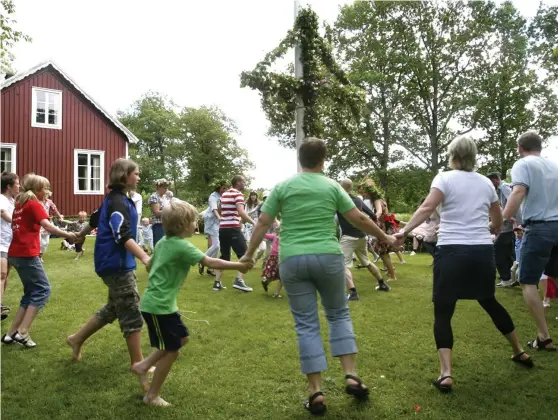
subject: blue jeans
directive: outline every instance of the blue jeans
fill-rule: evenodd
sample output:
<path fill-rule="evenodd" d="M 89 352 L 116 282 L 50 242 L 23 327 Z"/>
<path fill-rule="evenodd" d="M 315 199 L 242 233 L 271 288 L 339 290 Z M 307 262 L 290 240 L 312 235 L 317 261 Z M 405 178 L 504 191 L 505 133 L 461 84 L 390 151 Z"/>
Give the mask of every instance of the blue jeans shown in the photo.
<path fill-rule="evenodd" d="M 345 292 L 345 268 L 343 255 L 325 255 L 302 255 L 289 258 L 280 264 L 280 275 L 287 293 L 292 314 L 294 318 L 302 373 L 309 374 L 323 371 L 327 369 L 327 361 L 320 333 L 320 325 L 316 290 L 320 295 L 329 327 L 329 337 L 331 352 L 334 357 L 357 353 L 357 348 Z"/>
<path fill-rule="evenodd" d="M 44 307 L 49 299 L 51 292 L 51 288 L 39 256 L 36 257 L 9 257 L 8 261 L 17 271 L 23 285 L 24 294 L 21 299 L 20 306 L 26 308 L 29 306 L 40 308 Z"/>
<path fill-rule="evenodd" d="M 529 224 L 526 228 L 521 247 L 519 283 L 529 285 L 537 285 L 543 273 L 551 277 L 558 277 L 558 222 L 547 222 L 545 223 Z"/>
<path fill-rule="evenodd" d="M 160 239 L 164 236 L 164 232 L 163 228 L 162 223 L 154 223 L 153 225 L 152 223 L 153 239 L 153 247 L 155 247 L 155 246 Z"/>

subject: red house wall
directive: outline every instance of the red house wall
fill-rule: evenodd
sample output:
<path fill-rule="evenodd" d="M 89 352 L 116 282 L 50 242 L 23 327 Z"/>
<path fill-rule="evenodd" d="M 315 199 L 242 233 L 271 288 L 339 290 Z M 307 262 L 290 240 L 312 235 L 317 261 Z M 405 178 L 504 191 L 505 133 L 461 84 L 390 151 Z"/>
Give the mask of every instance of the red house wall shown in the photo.
<path fill-rule="evenodd" d="M 1 123 L 0 138 L 2 142 L 17 144 L 16 170 L 20 177 L 32 171 L 49 179 L 53 193 L 52 199 L 63 215 L 75 215 L 83 209 L 89 213 L 100 205 L 104 195 L 90 195 L 74 194 L 74 149 L 104 150 L 104 182 L 108 184 L 108 172 L 113 161 L 126 155 L 127 138 L 86 99 L 52 68 L 48 67 L 2 90 L 1 97 Z M 62 91 L 62 130 L 31 127 L 32 110 L 32 87 L 40 87 Z"/>

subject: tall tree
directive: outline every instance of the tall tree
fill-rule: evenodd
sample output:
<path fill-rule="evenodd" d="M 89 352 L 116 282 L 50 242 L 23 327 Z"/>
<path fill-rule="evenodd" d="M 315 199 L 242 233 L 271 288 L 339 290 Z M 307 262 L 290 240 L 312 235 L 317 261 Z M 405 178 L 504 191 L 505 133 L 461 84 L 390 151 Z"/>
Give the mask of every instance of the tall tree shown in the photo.
<path fill-rule="evenodd" d="M 390 163 L 402 158 L 401 153 L 397 153 L 393 146 L 403 137 L 409 128 L 408 119 L 404 117 L 405 111 L 403 107 L 404 85 L 410 80 L 406 67 L 406 57 L 402 54 L 404 38 L 400 34 L 405 23 L 401 14 L 402 2 L 380 2 L 358 1 L 343 7 L 335 24 L 335 29 L 338 53 L 346 65 L 348 77 L 354 85 L 361 87 L 366 93 L 366 103 L 359 129 L 354 132 L 347 139 L 332 139 L 332 143 L 337 140 L 337 148 L 344 152 L 333 155 L 329 172 L 346 170 L 374 171 L 377 175 L 382 189 L 387 192 L 389 186 L 388 177 L 388 167 Z"/>
<path fill-rule="evenodd" d="M 556 81 L 558 78 L 558 6 L 548 6 L 541 1 L 537 13 L 530 26 L 529 30 L 535 55 L 537 56 L 539 66 L 548 72 L 548 77 Z"/>
<path fill-rule="evenodd" d="M 504 179 L 517 158 L 516 139 L 524 130 L 535 129 L 544 137 L 556 134 L 558 127 L 558 100 L 556 95 L 535 71 L 532 51 L 529 46 L 528 25 L 527 20 L 520 14 L 511 1 L 506 1 L 499 6 L 494 16 L 494 24 L 490 39 L 491 44 L 484 54 L 483 71 L 478 73 L 477 78 L 478 82 L 476 100 L 475 119 L 478 123 L 478 128 L 484 131 L 485 135 L 478 143 L 479 151 L 484 157 L 484 166 L 499 171 Z"/>
<path fill-rule="evenodd" d="M 406 24 L 401 34 L 405 38 L 403 44 L 403 52 L 408 58 L 407 64 L 410 77 L 405 85 L 406 97 L 406 109 L 420 131 L 410 132 L 407 141 L 401 143 L 417 158 L 426 157 L 427 166 L 436 172 L 442 163 L 444 152 L 455 134 L 465 125 L 465 131 L 474 129 L 474 121 L 470 119 L 473 102 L 470 92 L 474 74 L 481 70 L 481 53 L 487 48 L 492 12 L 495 6 L 493 2 L 475 2 L 440 0 L 408 2 L 402 4 L 402 16 Z"/>
<path fill-rule="evenodd" d="M 172 182 L 175 195 L 200 206 L 207 198 L 217 180 L 227 180 L 240 173 L 244 174 L 252 167 L 245 149 L 239 146 L 234 136 L 239 133 L 235 125 L 219 108 L 180 108 L 171 100 L 157 93 L 150 92 L 134 103 L 129 111 L 119 113 L 120 120 L 139 138 L 139 143 L 130 147 L 131 158 L 137 161 L 141 168 L 141 176 L 140 191 L 152 191 L 153 183 L 156 179 L 165 178 Z"/>
<path fill-rule="evenodd" d="M 185 157 L 187 161 L 188 172 L 185 183 L 185 188 L 190 201 L 198 204 L 205 202 L 215 183 L 222 180 L 230 180 L 235 174 L 245 174 L 254 167 L 249 159 L 247 151 L 239 146 L 234 136 L 239 134 L 237 127 L 220 109 L 213 107 L 202 107 L 200 108 L 184 108 L 180 116 L 180 128 L 182 133 L 181 137 L 185 139 L 184 145 Z"/>
<path fill-rule="evenodd" d="M 22 41 L 30 42 L 31 38 L 21 31 L 15 29 L 14 26 L 18 23 L 12 17 L 15 13 L 15 5 L 13 0 L 1 0 L 0 3 L 1 8 L 0 11 L 0 73 L 8 73 L 13 71 L 11 66 L 14 59 L 14 56 L 12 50 L 16 43 Z"/>

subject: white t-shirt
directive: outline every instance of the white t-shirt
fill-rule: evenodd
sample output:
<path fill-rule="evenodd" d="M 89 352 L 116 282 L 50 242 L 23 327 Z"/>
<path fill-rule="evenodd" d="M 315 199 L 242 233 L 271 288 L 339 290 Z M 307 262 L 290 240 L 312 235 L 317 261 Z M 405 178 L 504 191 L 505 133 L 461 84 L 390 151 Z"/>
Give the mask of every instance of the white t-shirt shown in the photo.
<path fill-rule="evenodd" d="M 138 225 L 141 225 L 142 213 L 142 202 L 143 200 L 141 194 L 140 194 L 136 192 L 131 196 L 131 200 L 134 202 L 137 212 L 138 216 Z"/>
<path fill-rule="evenodd" d="M 489 210 L 492 203 L 499 201 L 494 187 L 489 179 L 475 172 L 469 172 L 457 170 L 439 173 L 434 179 L 431 187 L 440 190 L 444 195 L 440 210 L 440 227 L 437 245 L 489 245 L 493 243 L 489 229 Z"/>
<path fill-rule="evenodd" d="M 0 236 L 1 234 L 0 243 L 0 252 L 8 252 L 9 247 L 12 239 L 12 225 L 4 220 L 0 218 Z M 4 195 L 0 193 L 0 210 L 5 211 L 11 216 L 14 210 L 15 206 L 15 199 L 9 199 Z"/>

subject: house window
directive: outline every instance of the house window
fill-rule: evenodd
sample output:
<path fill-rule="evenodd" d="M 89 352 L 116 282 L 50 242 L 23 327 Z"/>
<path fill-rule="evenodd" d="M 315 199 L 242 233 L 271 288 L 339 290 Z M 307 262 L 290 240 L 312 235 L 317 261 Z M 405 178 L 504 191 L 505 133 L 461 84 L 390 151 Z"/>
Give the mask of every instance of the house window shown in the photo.
<path fill-rule="evenodd" d="M 16 150 L 17 148 L 15 144 L 2 143 L 0 149 L 0 172 L 4 172 L 4 171 L 16 173 Z"/>
<path fill-rule="evenodd" d="M 74 194 L 104 194 L 104 151 L 74 149 Z"/>
<path fill-rule="evenodd" d="M 61 91 L 32 87 L 32 127 L 60 129 L 62 128 L 62 93 Z"/>

